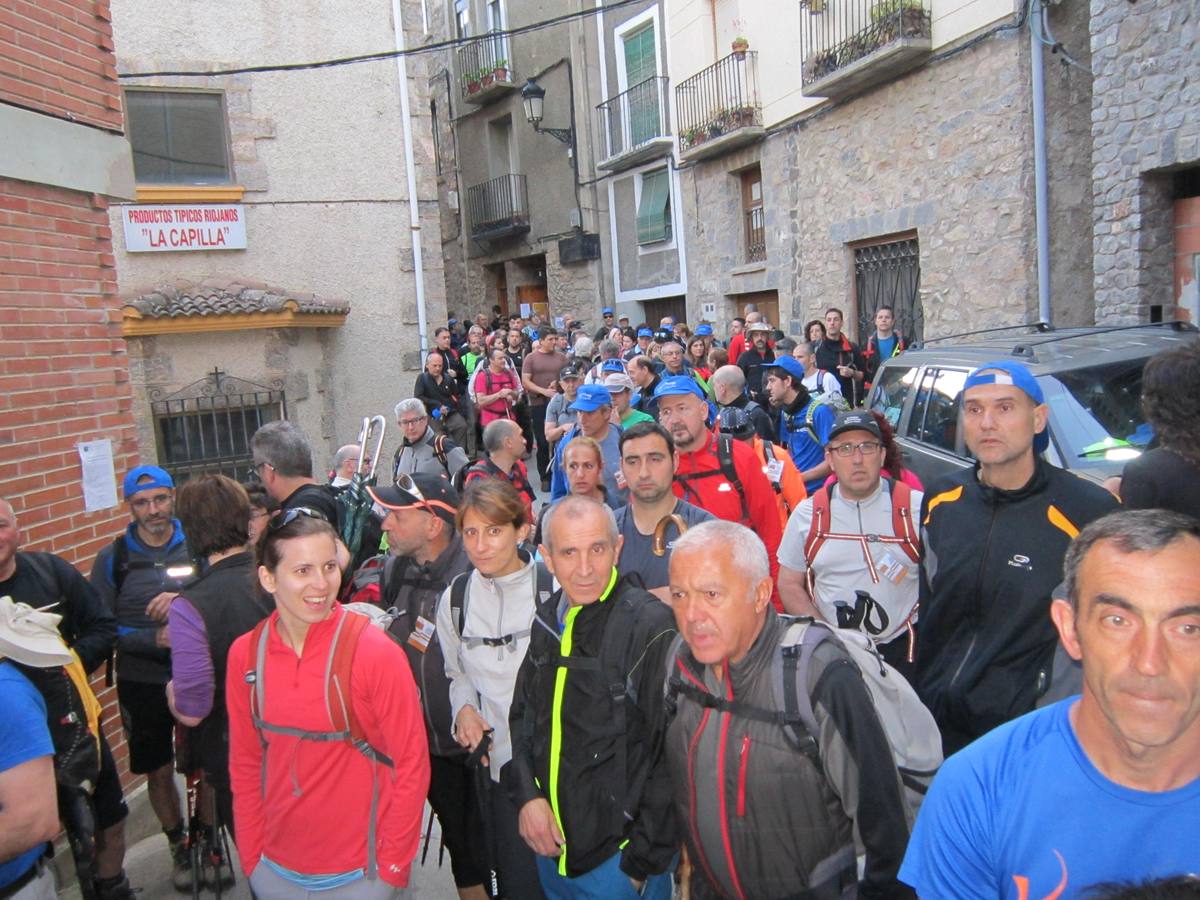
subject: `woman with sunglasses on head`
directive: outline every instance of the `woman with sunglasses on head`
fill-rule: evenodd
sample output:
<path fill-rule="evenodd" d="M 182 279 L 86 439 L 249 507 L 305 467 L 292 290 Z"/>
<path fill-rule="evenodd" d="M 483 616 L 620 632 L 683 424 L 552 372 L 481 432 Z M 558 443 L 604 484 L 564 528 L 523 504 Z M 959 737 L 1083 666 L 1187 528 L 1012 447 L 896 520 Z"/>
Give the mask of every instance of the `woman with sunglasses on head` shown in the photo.
<path fill-rule="evenodd" d="M 430 770 L 425 730 L 414 681 L 401 649 L 380 630 L 367 624 L 355 639 L 356 615 L 335 602 L 340 585 L 336 535 L 330 523 L 312 509 L 297 507 L 281 512 L 269 525 L 257 546 L 258 582 L 274 599 L 276 609 L 262 624 L 233 642 L 227 666 L 226 699 L 229 717 L 230 769 L 239 856 L 256 896 L 264 900 L 311 895 L 315 892 L 330 900 L 404 897 L 417 847 Z M 349 668 L 348 686 L 336 675 Z"/>
<path fill-rule="evenodd" d="M 493 830 L 498 845 L 496 863 L 504 897 L 536 900 L 543 896 L 533 853 L 520 836 L 517 811 L 499 785 L 501 770 L 512 758 L 508 717 L 518 671 L 527 650 L 536 604 L 551 593 L 552 583 L 548 571 L 520 546 L 529 525 L 526 505 L 510 484 L 494 479 L 478 479 L 466 487 L 459 504 L 456 523 L 474 570 L 458 577 L 444 593 L 438 605 L 437 628 L 448 676 L 455 740 L 474 753 L 487 733 L 490 737 L 488 756 L 492 783 L 491 798 Z"/>

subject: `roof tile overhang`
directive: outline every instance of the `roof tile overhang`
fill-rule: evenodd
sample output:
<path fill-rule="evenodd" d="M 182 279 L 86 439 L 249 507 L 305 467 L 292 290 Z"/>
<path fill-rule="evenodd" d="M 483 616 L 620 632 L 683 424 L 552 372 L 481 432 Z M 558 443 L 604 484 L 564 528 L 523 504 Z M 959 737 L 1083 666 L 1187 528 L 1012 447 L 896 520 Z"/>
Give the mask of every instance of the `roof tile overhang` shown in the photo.
<path fill-rule="evenodd" d="M 122 308 L 124 337 L 168 334 L 235 331 L 288 327 L 324 328 L 342 326 L 351 307 L 346 301 L 321 299 L 312 294 L 289 291 L 252 282 L 207 280 L 201 283 L 183 282 L 161 286 L 126 301 Z"/>

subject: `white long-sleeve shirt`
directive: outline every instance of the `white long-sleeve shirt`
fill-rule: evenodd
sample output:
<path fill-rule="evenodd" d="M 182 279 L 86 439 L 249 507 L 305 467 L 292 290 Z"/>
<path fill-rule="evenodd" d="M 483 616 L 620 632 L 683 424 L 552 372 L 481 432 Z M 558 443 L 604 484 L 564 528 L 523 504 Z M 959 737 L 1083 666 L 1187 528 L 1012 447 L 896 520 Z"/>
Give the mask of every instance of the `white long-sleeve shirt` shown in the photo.
<path fill-rule="evenodd" d="M 508 718 L 517 675 L 530 641 L 529 633 L 538 600 L 536 589 L 536 566 L 532 558 L 517 572 L 495 579 L 485 577 L 476 570 L 472 570 L 464 605 L 465 612 L 463 632 L 460 636 L 451 605 L 449 587 L 444 591 L 437 608 L 437 632 L 441 641 L 446 675 L 450 681 L 449 695 L 453 722 L 464 706 L 472 705 L 493 730 L 489 759 L 492 778 L 498 783 L 501 769 L 512 757 Z M 488 646 L 477 639 L 502 637 L 508 635 L 518 636 L 505 646 Z"/>

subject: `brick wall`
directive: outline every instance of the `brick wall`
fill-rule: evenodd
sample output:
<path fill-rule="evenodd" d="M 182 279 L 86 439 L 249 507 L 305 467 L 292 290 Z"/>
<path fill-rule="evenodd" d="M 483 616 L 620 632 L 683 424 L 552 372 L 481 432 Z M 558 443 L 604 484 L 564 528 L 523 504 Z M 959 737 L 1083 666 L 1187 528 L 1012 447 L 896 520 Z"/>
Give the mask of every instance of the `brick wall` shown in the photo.
<path fill-rule="evenodd" d="M 88 572 L 95 554 L 128 521 L 124 507 L 85 514 L 77 442 L 99 438 L 112 440 L 117 476 L 137 462 L 128 367 L 122 335 L 107 201 L 104 197 L 28 182 L 0 178 L 0 494 L 16 508 L 26 549 L 51 550 Z M 0 6 L 0 100 L 85 126 L 120 132 L 123 126 L 107 0 L 8 0 Z M 124 774 L 127 755 L 113 691 L 95 683 L 104 708 L 104 726 Z"/>
<path fill-rule="evenodd" d="M 10 102 L 70 120 L 115 131 L 123 131 L 121 99 L 118 87 L 108 0 L 6 0 L 0 7 L 0 96 Z"/>

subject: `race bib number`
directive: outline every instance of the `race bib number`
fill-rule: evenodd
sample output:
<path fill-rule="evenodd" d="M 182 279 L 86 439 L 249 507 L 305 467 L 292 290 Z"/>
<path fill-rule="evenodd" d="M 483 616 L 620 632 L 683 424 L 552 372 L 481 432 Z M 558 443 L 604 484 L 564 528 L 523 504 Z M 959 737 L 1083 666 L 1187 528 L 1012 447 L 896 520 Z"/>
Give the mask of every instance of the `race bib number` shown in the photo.
<path fill-rule="evenodd" d="M 877 561 L 877 568 L 882 578 L 887 580 L 898 586 L 902 583 L 909 572 L 909 568 L 888 549 Z"/>
<path fill-rule="evenodd" d="M 407 643 L 422 654 L 426 652 L 435 634 L 435 627 L 434 623 L 419 615 L 416 620 L 415 628 L 408 638 Z"/>

